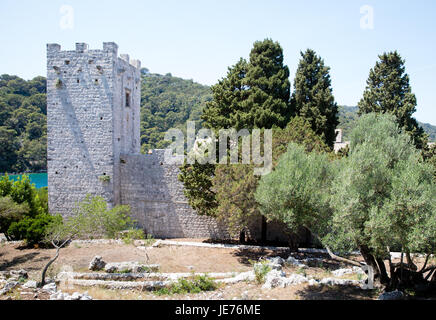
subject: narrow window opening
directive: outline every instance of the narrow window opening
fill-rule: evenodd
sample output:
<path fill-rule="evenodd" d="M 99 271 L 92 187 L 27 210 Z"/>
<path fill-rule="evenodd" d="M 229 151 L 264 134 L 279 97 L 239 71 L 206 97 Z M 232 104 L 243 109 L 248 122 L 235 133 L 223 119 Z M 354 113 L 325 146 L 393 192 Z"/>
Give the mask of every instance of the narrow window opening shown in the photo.
<path fill-rule="evenodd" d="M 125 97 L 125 105 L 126 107 L 130 107 L 131 103 L 130 98 L 130 91 L 126 90 Z"/>

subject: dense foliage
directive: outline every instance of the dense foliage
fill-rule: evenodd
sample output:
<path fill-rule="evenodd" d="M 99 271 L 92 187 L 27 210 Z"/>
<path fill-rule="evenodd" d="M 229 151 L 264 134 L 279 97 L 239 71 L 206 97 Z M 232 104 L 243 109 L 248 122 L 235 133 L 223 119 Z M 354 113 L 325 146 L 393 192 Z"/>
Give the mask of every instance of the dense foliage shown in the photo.
<path fill-rule="evenodd" d="M 359 118 L 358 111 L 358 107 L 343 106 L 339 106 L 339 123 L 338 128 L 343 129 L 343 141 L 348 141 L 352 130 L 355 126 L 355 121 Z M 429 136 L 429 142 L 436 142 L 436 126 L 427 123 L 423 123 L 418 121 L 418 125 L 422 127 L 427 135 Z"/>
<path fill-rule="evenodd" d="M 228 226 L 231 233 L 235 235 L 242 230 L 249 230 L 251 226 L 260 221 L 262 216 L 259 209 L 259 205 L 255 198 L 255 193 L 258 186 L 259 176 L 254 175 L 255 164 L 247 165 L 237 164 L 239 165 L 217 165 L 212 180 L 213 186 L 212 190 L 216 193 L 216 207 L 215 216 L 222 221 Z M 300 117 L 297 116 L 292 119 L 285 129 L 275 128 L 273 132 L 272 150 L 273 154 L 273 169 L 283 153 L 285 153 L 290 143 L 295 143 L 302 146 L 307 151 L 328 152 L 329 148 L 324 142 L 322 138 L 315 134 L 311 128 L 310 124 Z"/>
<path fill-rule="evenodd" d="M 52 221 L 53 217 L 48 214 L 47 189 L 36 189 L 27 176 L 22 177 L 16 181 L 11 181 L 6 174 L 0 180 L 0 233 L 4 233 L 9 240 L 26 240 L 29 244 L 38 243 L 43 239 L 47 227 Z"/>
<path fill-rule="evenodd" d="M 349 157 L 329 161 L 326 155 L 314 152 L 306 153 L 304 149 L 296 145 L 292 146 L 280 160 L 274 172 L 262 178 L 256 193 L 256 200 L 260 203 L 263 214 L 283 222 L 294 230 L 299 226 L 307 227 L 322 240 L 323 244 L 339 252 L 349 252 L 354 249 L 359 249 L 367 264 L 373 267 L 376 274 L 383 283 L 396 287 L 399 283 L 398 268 L 405 267 L 391 265 L 390 278 L 385 269 L 384 260 L 389 259 L 389 247 L 400 250 L 410 257 L 410 252 L 434 253 L 436 248 L 436 184 L 434 178 L 434 167 L 423 161 L 420 151 L 416 149 L 408 133 L 402 133 L 395 116 L 371 114 L 360 117 L 351 135 Z M 411 260 L 407 266 L 410 273 L 417 271 Z M 420 280 L 424 280 L 422 271 Z"/>
<path fill-rule="evenodd" d="M 213 98 L 207 105 L 202 116 L 205 126 L 214 130 L 234 128 L 237 130 L 244 129 L 250 130 L 254 128 L 268 129 L 274 127 L 285 127 L 292 115 L 289 104 L 290 94 L 289 70 L 287 66 L 283 64 L 283 51 L 280 44 L 269 39 L 253 43 L 249 63 L 241 58 L 235 65 L 229 68 L 226 76 L 212 87 Z M 212 182 L 216 166 L 212 164 L 201 165 L 197 163 L 193 165 L 185 164 L 181 169 L 180 180 L 184 183 L 186 196 L 191 206 L 201 214 L 216 216 L 216 210 L 218 202 L 215 197 L 216 190 L 224 190 L 222 186 L 218 186 L 218 182 L 229 183 L 223 174 L 229 170 L 234 171 L 229 175 L 234 178 L 243 179 L 243 172 L 247 173 L 248 168 L 218 168 L 221 177 L 218 181 Z M 240 208 L 232 207 L 234 212 L 242 212 Z M 237 181 L 232 194 L 240 187 Z M 250 180 L 252 186 L 257 184 Z M 227 212 L 225 220 L 229 221 Z M 242 221 L 242 215 L 237 221 Z M 224 212 L 223 208 L 218 212 Z"/>
<path fill-rule="evenodd" d="M 46 79 L 43 77 L 37 77 L 31 80 L 26 81 L 16 76 L 4 75 L 0 75 L 0 172 L 36 172 L 46 169 L 46 145 L 47 141 L 46 132 Z"/>
<path fill-rule="evenodd" d="M 177 128 L 186 133 L 186 120 L 195 121 L 200 126 L 201 122 L 200 118 L 203 110 L 207 102 L 211 100 L 210 87 L 201 85 L 190 80 L 186 80 L 171 76 L 171 74 L 161 75 L 148 73 L 144 68 L 143 71 L 141 93 L 141 141 L 142 151 L 145 153 L 150 149 L 166 147 L 170 142 L 164 140 L 164 134 L 171 128 Z"/>
<path fill-rule="evenodd" d="M 331 82 L 329 71 L 331 69 L 325 65 L 323 59 L 317 55 L 313 50 L 309 49 L 301 53 L 301 57 L 294 81 L 294 91 L 292 97 L 292 107 L 296 115 L 300 116 L 310 123 L 312 130 L 318 135 L 322 137 L 327 145 L 332 149 L 335 138 L 335 130 L 338 124 L 338 108 L 332 93 Z"/>
<path fill-rule="evenodd" d="M 186 120 L 195 120 L 199 127 L 206 124 L 213 128 L 223 126 L 241 128 L 247 125 L 247 118 L 234 111 L 238 104 L 245 99 L 248 93 L 244 81 L 246 75 L 247 62 L 242 59 L 235 66 L 231 67 L 229 74 L 216 85 L 211 87 L 201 85 L 189 80 L 180 79 L 169 74 L 165 75 L 152 74 L 143 68 L 142 85 L 141 114 L 141 141 L 143 153 L 154 148 L 163 148 L 169 143 L 163 140 L 164 134 L 168 128 L 174 127 L 186 130 Z M 0 75 L 0 172 L 36 172 L 46 170 L 46 82 L 44 77 L 37 77 L 30 81 L 26 81 L 16 76 L 8 75 Z M 339 127 L 344 129 L 344 139 L 347 139 L 357 118 L 358 107 L 339 107 Z M 436 141 L 436 126 L 418 122 L 428 135 L 430 141 Z M 219 99 L 212 99 L 212 94 L 222 97 Z"/>
<path fill-rule="evenodd" d="M 379 56 L 380 61 L 377 61 L 375 67 L 371 69 L 367 82 L 367 86 L 364 92 L 363 97 L 359 103 L 359 114 L 372 113 L 370 112 L 383 113 L 389 113 L 395 115 L 400 126 L 402 128 L 411 135 L 413 141 L 418 148 L 422 149 L 426 147 L 427 137 L 423 129 L 412 116 L 416 110 L 417 100 L 412 91 L 409 81 L 409 77 L 405 70 L 405 62 L 398 53 L 396 52 L 385 53 Z"/>

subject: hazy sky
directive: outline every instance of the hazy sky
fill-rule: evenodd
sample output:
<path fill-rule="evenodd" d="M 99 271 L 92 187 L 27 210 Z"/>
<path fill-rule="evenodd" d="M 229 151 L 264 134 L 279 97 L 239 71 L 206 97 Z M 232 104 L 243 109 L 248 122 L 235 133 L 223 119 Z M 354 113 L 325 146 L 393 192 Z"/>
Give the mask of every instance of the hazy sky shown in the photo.
<path fill-rule="evenodd" d="M 412 88 L 418 99 L 416 118 L 420 121 L 436 125 L 436 0 L 407 1 L 403 0 L 312 0 L 300 1 L 270 0 L 164 1 L 105 0 L 46 1 L 0 0 L 0 73 L 16 74 L 26 79 L 46 74 L 46 43 L 60 43 L 63 49 L 73 50 L 76 42 L 87 42 L 91 49 L 102 48 L 102 42 L 111 40 L 119 44 L 119 53 L 127 53 L 133 58 L 138 58 L 151 72 L 164 74 L 169 72 L 176 76 L 211 85 L 226 74 L 227 67 L 237 62 L 240 57 L 248 57 L 253 42 L 268 37 L 280 42 L 284 50 L 285 60 L 290 69 L 292 81 L 298 64 L 300 50 L 311 48 L 317 51 L 331 68 L 332 83 L 335 97 L 339 104 L 356 105 L 362 95 L 370 68 L 374 66 L 378 55 L 385 51 L 398 50 L 406 61 L 406 71 L 410 74 Z"/>

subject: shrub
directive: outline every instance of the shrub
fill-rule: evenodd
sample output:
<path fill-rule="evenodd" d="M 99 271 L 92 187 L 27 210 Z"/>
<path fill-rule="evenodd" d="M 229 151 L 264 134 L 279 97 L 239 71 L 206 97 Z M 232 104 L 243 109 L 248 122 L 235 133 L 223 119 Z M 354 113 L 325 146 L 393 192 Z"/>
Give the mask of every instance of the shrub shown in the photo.
<path fill-rule="evenodd" d="M 133 228 L 126 231 L 122 232 L 121 233 L 121 239 L 125 242 L 123 243 L 129 244 L 133 243 L 134 240 L 141 240 L 145 239 L 145 235 L 143 230 L 141 229 L 133 229 Z"/>
<path fill-rule="evenodd" d="M 3 233 L 9 238 L 8 230 L 11 224 L 18 221 L 23 218 L 29 210 L 29 206 L 25 203 L 21 204 L 17 204 L 9 195 L 5 197 L 0 197 L 0 233 Z"/>
<path fill-rule="evenodd" d="M 168 295 L 177 294 L 198 293 L 206 291 L 212 291 L 217 288 L 217 284 L 212 279 L 207 276 L 196 276 L 192 279 L 180 279 L 175 283 L 166 288 L 162 288 L 154 292 L 158 295 Z"/>
<path fill-rule="evenodd" d="M 93 237 L 98 237 L 115 238 L 121 231 L 132 228 L 134 227 L 135 221 L 130 216 L 130 210 L 129 206 L 120 205 L 113 208 L 109 209 L 106 202 L 102 197 L 87 195 L 83 201 L 79 203 L 74 211 L 74 216 L 78 219 L 86 220 L 84 223 L 76 222 L 81 225 L 86 225 L 88 230 L 88 236 Z"/>
<path fill-rule="evenodd" d="M 269 266 L 268 261 L 261 261 L 259 262 L 250 262 L 252 263 L 255 275 L 256 282 L 259 284 L 261 284 L 265 282 L 266 275 L 271 271 L 271 267 Z"/>
<path fill-rule="evenodd" d="M 26 217 L 17 222 L 13 222 L 8 229 L 8 233 L 15 239 L 21 239 L 25 240 L 29 244 L 36 244 L 42 241 L 46 232 L 47 228 L 55 219 L 59 219 L 61 217 L 55 217 L 48 214 L 41 214 L 34 217 Z"/>
<path fill-rule="evenodd" d="M 49 224 L 52 218 L 48 213 L 48 201 L 47 188 L 40 189 L 36 189 L 34 185 L 30 183 L 29 177 L 24 175 L 16 181 L 10 180 L 7 174 L 0 179 L 0 232 L 3 232 L 9 240 L 24 240 L 32 244 L 42 241 L 46 226 Z"/>

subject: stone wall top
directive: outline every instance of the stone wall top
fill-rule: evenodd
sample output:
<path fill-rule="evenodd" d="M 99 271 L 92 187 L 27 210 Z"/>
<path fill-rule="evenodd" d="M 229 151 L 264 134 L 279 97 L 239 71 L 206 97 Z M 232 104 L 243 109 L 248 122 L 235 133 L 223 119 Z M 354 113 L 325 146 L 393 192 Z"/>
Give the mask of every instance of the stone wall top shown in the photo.
<path fill-rule="evenodd" d="M 61 45 L 55 43 L 51 43 L 47 44 L 47 53 L 53 52 L 52 53 L 58 52 L 73 53 L 81 54 L 79 53 L 87 53 L 87 52 L 91 53 L 101 51 L 103 51 L 117 55 L 118 55 L 118 45 L 113 42 L 103 42 L 103 49 L 89 50 L 89 45 L 86 43 L 75 43 L 75 50 L 62 50 Z M 119 59 L 124 60 L 132 66 L 139 70 L 141 68 L 141 64 L 140 60 L 130 59 L 129 55 L 121 54 Z"/>

